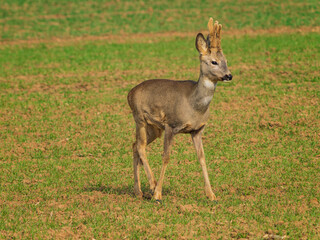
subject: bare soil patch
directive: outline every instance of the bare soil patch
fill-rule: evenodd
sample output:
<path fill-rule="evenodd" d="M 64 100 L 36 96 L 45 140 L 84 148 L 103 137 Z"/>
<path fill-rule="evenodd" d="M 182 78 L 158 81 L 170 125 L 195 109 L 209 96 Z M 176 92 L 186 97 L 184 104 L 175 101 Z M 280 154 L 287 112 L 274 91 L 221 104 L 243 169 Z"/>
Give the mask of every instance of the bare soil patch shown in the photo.
<path fill-rule="evenodd" d="M 61 38 L 55 37 L 47 39 L 38 39 L 16 40 L 9 41 L 5 40 L 0 40 L 0 46 L 13 45 L 31 45 L 43 43 L 46 44 L 50 43 L 60 45 L 72 44 L 76 42 L 91 41 L 107 41 L 110 43 L 131 43 L 135 42 L 140 43 L 149 43 L 162 41 L 165 39 L 171 39 L 179 37 L 182 38 L 187 37 L 191 37 L 195 36 L 198 32 L 158 32 L 156 33 L 151 33 L 123 34 L 95 36 L 94 35 L 88 36 L 84 36 L 65 38 Z M 229 37 L 234 37 L 247 35 L 251 36 L 264 35 L 273 35 L 299 33 L 303 34 L 313 32 L 320 33 L 320 26 L 313 27 L 307 26 L 296 28 L 296 29 L 288 27 L 280 27 L 268 29 L 253 29 L 249 28 L 245 29 L 230 29 L 223 32 Z M 199 31 L 200 32 L 207 32 L 207 29 Z"/>

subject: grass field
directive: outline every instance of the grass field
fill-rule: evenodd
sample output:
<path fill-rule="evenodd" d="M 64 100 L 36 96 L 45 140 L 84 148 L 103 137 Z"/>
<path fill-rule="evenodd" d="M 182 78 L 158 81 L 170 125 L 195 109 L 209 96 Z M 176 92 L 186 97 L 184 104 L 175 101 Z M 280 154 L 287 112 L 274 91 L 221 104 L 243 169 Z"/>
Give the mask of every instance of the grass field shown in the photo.
<path fill-rule="evenodd" d="M 320 58 L 320 6 L 317 1 L 281 1 L 274 3 L 265 0 L 185 1 L 136 2 L 132 1 L 83 1 L 55 0 L 45 4 L 40 1 L 4 0 L 0 7 L 0 239 L 125 239 L 320 239 L 320 233 Z M 219 84 L 210 107 L 211 114 L 203 139 L 210 179 L 219 202 L 210 202 L 205 197 L 201 170 L 189 135 L 177 135 L 164 181 L 163 204 L 159 205 L 149 199 L 138 200 L 133 193 L 133 173 L 131 148 L 134 138 L 135 125 L 126 98 L 128 91 L 138 83 L 151 78 L 188 79 L 197 80 L 199 72 L 199 61 L 194 42 L 197 32 L 207 33 L 206 24 L 210 16 L 224 24 L 222 45 L 234 78 L 232 82 Z M 157 179 L 160 173 L 162 140 L 158 140 L 147 148 L 149 161 Z M 141 171 L 143 192 L 149 191 L 145 174 Z"/>

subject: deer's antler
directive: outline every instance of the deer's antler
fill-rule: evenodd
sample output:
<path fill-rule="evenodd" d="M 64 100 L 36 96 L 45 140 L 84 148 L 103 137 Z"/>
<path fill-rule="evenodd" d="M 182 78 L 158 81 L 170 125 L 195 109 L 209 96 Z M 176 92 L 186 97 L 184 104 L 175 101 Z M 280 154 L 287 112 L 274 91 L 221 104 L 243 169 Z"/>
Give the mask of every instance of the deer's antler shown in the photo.
<path fill-rule="evenodd" d="M 219 21 L 215 21 L 214 25 L 213 23 L 213 19 L 211 17 L 208 22 L 209 34 L 207 38 L 207 42 L 210 49 L 210 50 L 214 50 L 217 51 L 221 50 L 221 33 L 222 25 L 217 22 Z"/>

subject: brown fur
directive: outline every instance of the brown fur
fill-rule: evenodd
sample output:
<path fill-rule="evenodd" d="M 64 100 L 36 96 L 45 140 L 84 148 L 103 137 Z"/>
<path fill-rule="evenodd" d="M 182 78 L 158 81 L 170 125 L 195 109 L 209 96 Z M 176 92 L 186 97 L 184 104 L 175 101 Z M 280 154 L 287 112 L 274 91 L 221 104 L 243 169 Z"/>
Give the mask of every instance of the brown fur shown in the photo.
<path fill-rule="evenodd" d="M 136 125 L 136 140 L 133 146 L 134 184 L 134 192 L 139 197 L 143 196 L 140 185 L 139 168 L 143 165 L 152 191 L 156 200 L 161 200 L 162 196 L 162 186 L 166 167 L 169 162 L 170 151 L 173 141 L 174 135 L 180 133 L 190 133 L 203 171 L 205 186 L 205 193 L 211 201 L 217 199 L 212 191 L 206 167 L 204 153 L 201 136 L 209 115 L 209 106 L 215 90 L 218 81 L 231 80 L 232 77 L 227 67 L 226 60 L 222 52 L 220 41 L 220 36 L 221 26 L 216 22 L 214 26 L 212 18 L 208 22 L 209 30 L 209 35 L 207 41 L 200 32 L 196 38 L 196 47 L 200 54 L 200 74 L 198 82 L 190 81 L 176 81 L 164 79 L 154 79 L 143 82 L 132 89 L 128 95 L 128 102 L 133 114 Z M 163 164 L 158 182 L 156 182 L 152 171 L 147 160 L 145 151 L 146 146 L 161 136 L 164 130 L 164 143 Z"/>

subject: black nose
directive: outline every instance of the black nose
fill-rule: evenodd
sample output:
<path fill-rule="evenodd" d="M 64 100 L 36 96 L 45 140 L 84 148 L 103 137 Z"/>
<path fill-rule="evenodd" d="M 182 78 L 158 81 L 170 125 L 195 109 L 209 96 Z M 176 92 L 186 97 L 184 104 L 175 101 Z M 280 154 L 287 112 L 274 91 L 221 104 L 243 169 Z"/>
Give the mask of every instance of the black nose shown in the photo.
<path fill-rule="evenodd" d="M 223 80 L 232 80 L 232 76 L 233 77 L 230 73 L 229 75 L 225 75 L 223 78 Z"/>

